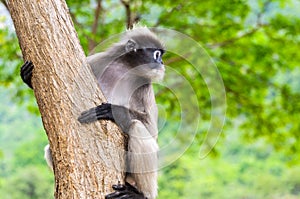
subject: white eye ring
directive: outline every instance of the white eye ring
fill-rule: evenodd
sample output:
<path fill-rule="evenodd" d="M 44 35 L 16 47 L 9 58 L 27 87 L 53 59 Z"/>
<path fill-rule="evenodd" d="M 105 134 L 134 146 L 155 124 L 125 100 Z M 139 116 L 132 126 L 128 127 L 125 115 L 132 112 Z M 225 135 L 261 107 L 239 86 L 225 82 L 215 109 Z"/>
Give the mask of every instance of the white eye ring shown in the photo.
<path fill-rule="evenodd" d="M 161 55 L 161 51 L 160 50 L 156 50 L 155 52 L 154 50 L 153 56 L 154 60 L 158 60 L 158 59 Z"/>

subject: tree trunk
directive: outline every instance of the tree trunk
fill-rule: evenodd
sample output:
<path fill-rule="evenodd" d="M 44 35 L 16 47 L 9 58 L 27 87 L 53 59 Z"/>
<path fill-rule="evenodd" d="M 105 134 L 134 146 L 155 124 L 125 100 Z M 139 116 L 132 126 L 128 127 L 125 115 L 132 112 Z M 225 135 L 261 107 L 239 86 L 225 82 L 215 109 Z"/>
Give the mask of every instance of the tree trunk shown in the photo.
<path fill-rule="evenodd" d="M 33 62 L 34 67 L 32 82 L 35 94 L 52 151 L 55 177 L 55 198 L 103 198 L 111 189 L 111 185 L 123 180 L 124 163 L 124 137 L 113 123 L 104 121 L 86 125 L 80 124 L 77 119 L 81 112 L 101 103 L 104 99 L 97 85 L 96 81 L 87 64 L 86 59 L 69 15 L 67 6 L 64 0 L 41 0 L 37 1 L 25 0 L 9 0 L 8 5 L 15 27 L 24 58 Z"/>

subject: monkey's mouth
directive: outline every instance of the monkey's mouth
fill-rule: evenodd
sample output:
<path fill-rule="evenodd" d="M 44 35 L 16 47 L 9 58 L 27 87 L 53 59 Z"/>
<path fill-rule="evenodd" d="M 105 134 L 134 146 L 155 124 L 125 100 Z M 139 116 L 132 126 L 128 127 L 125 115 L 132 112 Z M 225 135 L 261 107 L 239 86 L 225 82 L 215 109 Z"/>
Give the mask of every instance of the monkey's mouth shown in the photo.
<path fill-rule="evenodd" d="M 158 64 L 156 63 L 151 65 L 152 70 L 156 70 L 163 71 L 164 73 L 165 69 L 165 66 L 162 64 Z"/>
<path fill-rule="evenodd" d="M 138 66 L 134 68 L 129 71 L 131 75 L 138 77 L 146 78 L 147 80 L 154 81 L 158 81 L 162 80 L 165 72 L 165 67 L 163 64 L 151 63 L 150 64 L 146 64 Z"/>
<path fill-rule="evenodd" d="M 152 81 L 161 81 L 163 79 L 165 71 L 165 66 L 161 64 L 158 66 L 157 66 L 151 70 L 150 75 L 149 73 L 149 77 L 150 77 Z"/>

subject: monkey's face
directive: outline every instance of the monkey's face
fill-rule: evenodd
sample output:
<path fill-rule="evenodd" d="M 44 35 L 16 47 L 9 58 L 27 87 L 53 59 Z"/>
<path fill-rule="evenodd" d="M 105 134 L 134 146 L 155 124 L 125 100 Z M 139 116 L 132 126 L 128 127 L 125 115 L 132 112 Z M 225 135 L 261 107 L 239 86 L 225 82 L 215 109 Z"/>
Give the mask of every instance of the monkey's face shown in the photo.
<path fill-rule="evenodd" d="M 153 81 L 157 81 L 162 79 L 164 75 L 165 68 L 162 59 L 163 53 L 164 55 L 164 50 L 160 49 L 150 48 L 143 48 L 141 49 L 136 49 L 128 53 L 128 62 L 130 62 L 131 70 L 132 73 L 138 76 L 140 76 L 148 79 Z"/>

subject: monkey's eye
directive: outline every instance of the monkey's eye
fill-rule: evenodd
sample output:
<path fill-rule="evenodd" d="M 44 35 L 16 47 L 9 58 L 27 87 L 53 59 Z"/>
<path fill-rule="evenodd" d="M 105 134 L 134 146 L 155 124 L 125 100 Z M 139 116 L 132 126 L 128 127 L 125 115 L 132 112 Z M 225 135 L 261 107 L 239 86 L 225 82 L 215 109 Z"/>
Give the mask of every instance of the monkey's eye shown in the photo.
<path fill-rule="evenodd" d="M 154 60 L 158 60 L 161 56 L 161 51 L 159 50 L 155 50 L 153 54 L 153 56 Z"/>

